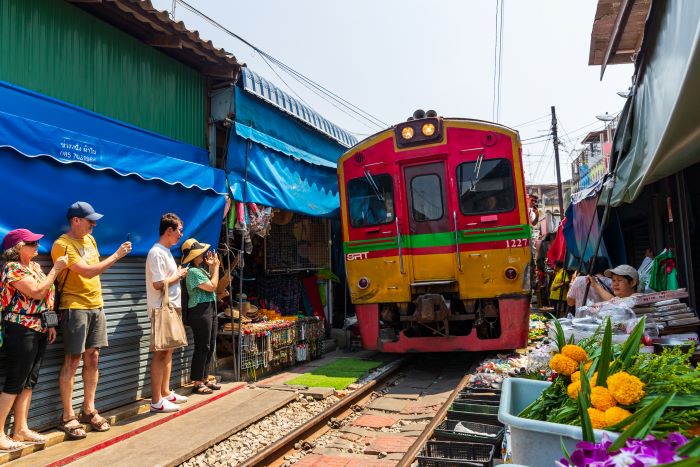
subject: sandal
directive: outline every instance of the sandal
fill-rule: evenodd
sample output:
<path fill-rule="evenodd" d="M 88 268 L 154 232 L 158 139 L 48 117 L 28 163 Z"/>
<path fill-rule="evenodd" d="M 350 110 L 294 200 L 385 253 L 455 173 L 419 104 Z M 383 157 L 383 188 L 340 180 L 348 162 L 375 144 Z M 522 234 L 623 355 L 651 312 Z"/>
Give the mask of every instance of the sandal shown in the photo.
<path fill-rule="evenodd" d="M 58 425 L 58 429 L 66 433 L 69 439 L 77 440 L 86 438 L 87 434 L 83 425 L 79 424 L 75 426 L 67 426 L 73 421 L 79 422 L 77 416 L 71 416 L 68 420 L 64 420 Z"/>
<path fill-rule="evenodd" d="M 24 448 L 25 444 L 12 439 L 8 437 L 3 433 L 0 436 L 0 452 L 7 453 L 16 451 L 20 450 Z"/>
<path fill-rule="evenodd" d="M 22 442 L 28 444 L 45 444 L 47 440 L 47 437 L 31 430 L 27 430 L 27 431 L 23 433 L 17 432 L 14 433 L 12 439 L 18 442 Z"/>
<path fill-rule="evenodd" d="M 95 410 L 89 413 L 87 413 L 81 410 L 79 417 L 79 421 L 82 423 L 89 423 L 93 430 L 100 432 L 105 432 L 109 430 L 111 426 L 107 420 L 103 417 Z"/>
<path fill-rule="evenodd" d="M 215 380 L 211 380 L 206 383 L 206 387 L 207 387 L 212 390 L 216 391 L 221 389 L 221 385 L 217 384 Z"/>
<path fill-rule="evenodd" d="M 193 387 L 193 393 L 196 394 L 205 395 L 212 394 L 213 391 L 203 383 L 199 383 Z"/>

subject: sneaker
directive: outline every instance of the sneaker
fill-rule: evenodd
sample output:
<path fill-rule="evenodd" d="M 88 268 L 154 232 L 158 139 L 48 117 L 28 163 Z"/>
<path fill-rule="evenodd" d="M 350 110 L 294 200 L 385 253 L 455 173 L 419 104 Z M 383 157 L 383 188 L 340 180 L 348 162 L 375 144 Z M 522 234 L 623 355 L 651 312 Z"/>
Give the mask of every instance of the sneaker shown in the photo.
<path fill-rule="evenodd" d="M 179 411 L 179 407 L 175 404 L 171 402 L 164 398 L 157 404 L 150 404 L 150 411 L 157 413 L 168 413 L 175 412 Z"/>
<path fill-rule="evenodd" d="M 171 392 L 169 396 L 166 398 L 169 402 L 176 403 L 184 403 L 188 401 L 188 399 L 186 396 L 180 395 L 174 392 Z"/>

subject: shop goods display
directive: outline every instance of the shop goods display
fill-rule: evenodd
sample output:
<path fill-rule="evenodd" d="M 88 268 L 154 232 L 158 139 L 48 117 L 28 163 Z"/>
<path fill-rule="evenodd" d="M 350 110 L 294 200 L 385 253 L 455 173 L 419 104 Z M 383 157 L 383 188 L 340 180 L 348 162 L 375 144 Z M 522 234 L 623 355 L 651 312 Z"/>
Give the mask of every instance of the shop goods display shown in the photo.
<path fill-rule="evenodd" d="M 549 422 L 582 426 L 585 433 L 597 428 L 618 432 L 629 425 L 640 424 L 639 433 L 645 434 L 649 432 L 660 435 L 678 431 L 686 435 L 697 433 L 700 428 L 700 373 L 692 367 L 689 360 L 692 350 L 683 353 L 680 348 L 666 349 L 660 354 L 641 354 L 639 351 L 646 321 L 641 319 L 622 346 L 612 343 L 612 320 L 608 319 L 604 327 L 597 330 L 588 338 L 581 340 L 578 345 L 566 343 L 563 330 L 560 326 L 557 335 L 558 352 L 552 356 L 549 363 L 555 377 L 552 384 L 531 404 L 520 413 L 520 417 Z"/>
<path fill-rule="evenodd" d="M 240 349 L 242 357 L 242 369 L 249 370 L 268 369 L 290 364 L 295 362 L 294 347 L 298 340 L 298 325 L 294 322 L 281 320 L 264 323 L 254 323 L 243 325 L 241 336 Z"/>

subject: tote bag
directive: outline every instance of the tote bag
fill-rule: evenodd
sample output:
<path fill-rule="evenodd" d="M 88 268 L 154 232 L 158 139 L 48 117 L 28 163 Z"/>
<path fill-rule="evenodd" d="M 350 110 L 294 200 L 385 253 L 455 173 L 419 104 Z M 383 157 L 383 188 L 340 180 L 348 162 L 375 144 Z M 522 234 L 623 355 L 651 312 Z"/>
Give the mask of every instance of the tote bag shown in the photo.
<path fill-rule="evenodd" d="M 178 348 L 187 346 L 188 342 L 185 330 L 180 313 L 174 307 L 170 302 L 169 298 L 167 281 L 163 287 L 163 297 L 161 307 L 153 309 L 153 318 L 151 330 L 151 350 L 160 351 Z"/>

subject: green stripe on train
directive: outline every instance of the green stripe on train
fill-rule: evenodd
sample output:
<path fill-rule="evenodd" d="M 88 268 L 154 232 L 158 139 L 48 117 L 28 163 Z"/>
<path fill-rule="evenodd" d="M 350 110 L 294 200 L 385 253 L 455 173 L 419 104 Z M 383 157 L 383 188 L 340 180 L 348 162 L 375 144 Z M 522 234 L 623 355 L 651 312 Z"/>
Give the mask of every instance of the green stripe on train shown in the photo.
<path fill-rule="evenodd" d="M 527 225 L 463 230 L 459 232 L 459 244 L 468 244 L 507 240 L 527 238 L 531 238 L 531 227 Z M 454 232 L 442 232 L 444 233 L 402 235 L 402 248 L 419 248 L 449 246 L 455 245 Z M 344 243 L 344 253 L 350 253 L 385 250 L 398 247 L 397 237 L 384 237 L 386 238 L 353 241 Z"/>

